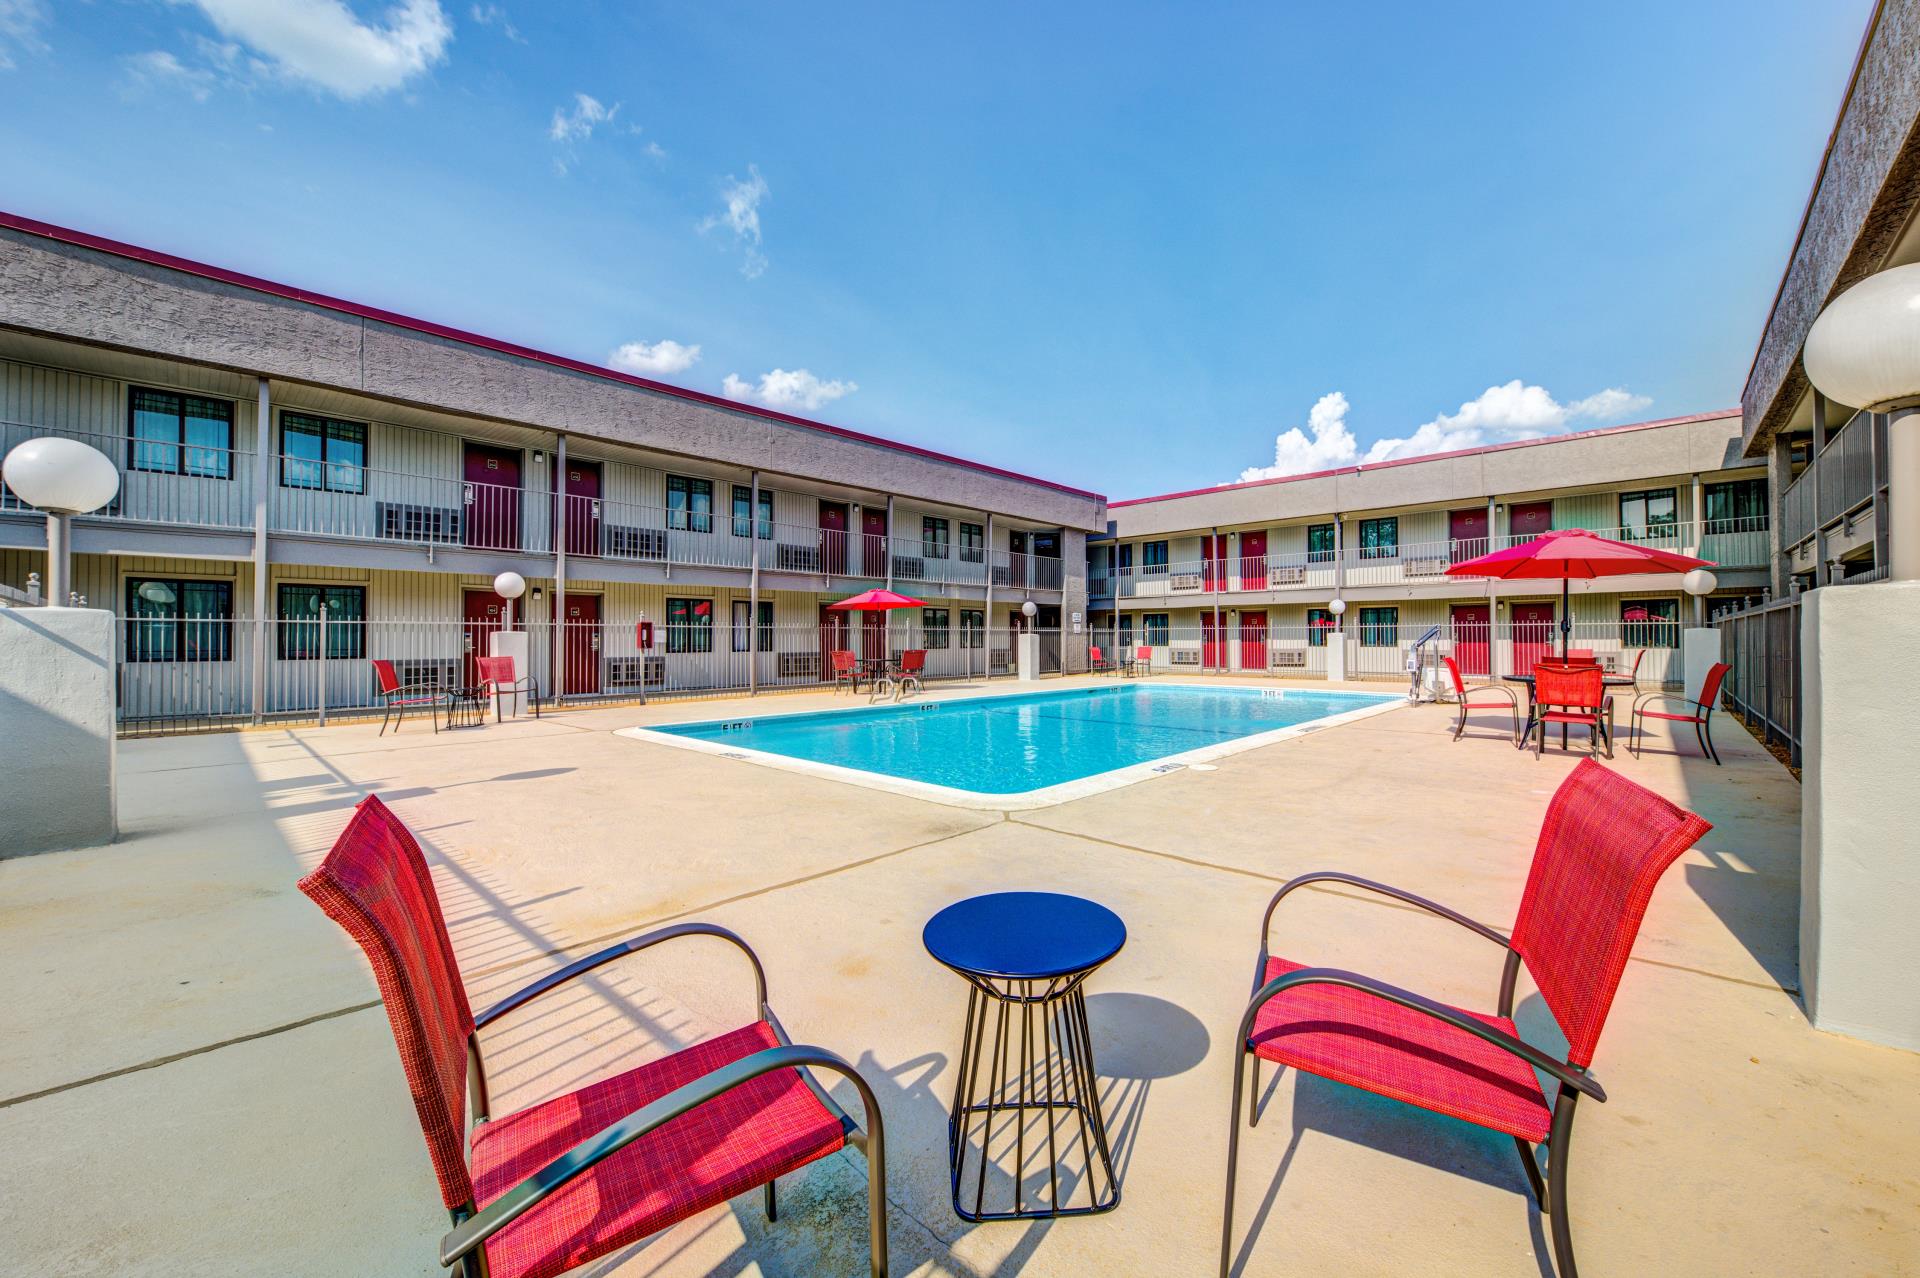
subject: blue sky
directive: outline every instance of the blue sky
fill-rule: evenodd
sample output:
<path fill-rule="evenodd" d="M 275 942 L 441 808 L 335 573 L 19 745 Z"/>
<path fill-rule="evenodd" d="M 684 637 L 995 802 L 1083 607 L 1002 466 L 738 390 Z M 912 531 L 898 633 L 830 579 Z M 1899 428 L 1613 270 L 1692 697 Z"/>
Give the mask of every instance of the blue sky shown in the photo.
<path fill-rule="evenodd" d="M 621 351 L 635 370 L 1125 497 L 1294 469 L 1734 405 L 1870 8 L 1870 0 L 1347 6 L 998 5 L 476 4 L 463 0 L 0 0 L 0 207 L 602 363 Z"/>

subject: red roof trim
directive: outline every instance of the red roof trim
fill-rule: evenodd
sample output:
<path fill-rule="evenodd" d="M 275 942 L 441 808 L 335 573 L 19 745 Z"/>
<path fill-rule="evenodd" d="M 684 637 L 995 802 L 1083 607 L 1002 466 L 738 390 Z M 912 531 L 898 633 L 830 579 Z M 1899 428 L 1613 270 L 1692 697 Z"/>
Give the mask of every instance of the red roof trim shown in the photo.
<path fill-rule="evenodd" d="M 1469 456 L 1683 424 L 1741 415 L 1739 407 L 1690 415 L 1534 438 L 1373 463 L 1361 463 L 1347 467 L 1214 486 L 1109 502 L 1108 509 L 1295 482 Z"/>
<path fill-rule="evenodd" d="M 654 380 L 335 297 L 6 212 L 0 211 L 1 227 L 161 267 L 518 358 L 728 410 L 736 411 L 864 444 L 872 445 L 1084 498 L 1102 500 L 1100 494 L 999 467 Z"/>

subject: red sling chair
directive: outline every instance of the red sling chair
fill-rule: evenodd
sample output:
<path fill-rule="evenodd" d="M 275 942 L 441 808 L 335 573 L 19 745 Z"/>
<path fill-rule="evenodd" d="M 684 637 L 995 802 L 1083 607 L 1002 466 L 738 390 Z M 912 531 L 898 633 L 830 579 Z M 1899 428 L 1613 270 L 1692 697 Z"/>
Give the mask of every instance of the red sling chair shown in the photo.
<path fill-rule="evenodd" d="M 514 658 L 510 656 L 476 657 L 476 666 L 482 695 L 490 694 L 494 697 L 496 723 L 502 719 L 502 705 L 516 705 L 516 695 L 524 695 L 531 706 L 536 719 L 540 718 L 540 704 L 536 680 L 530 675 L 516 679 Z"/>
<path fill-rule="evenodd" d="M 863 1149 L 868 1159 L 871 1274 L 883 1278 L 887 1268 L 882 1117 L 869 1087 L 846 1061 L 822 1048 L 792 1045 L 767 1004 L 764 973 L 754 952 L 732 932 L 704 923 L 679 924 L 634 937 L 551 973 L 475 1016 L 471 1011 L 429 871 L 415 838 L 376 796 L 362 801 L 325 861 L 298 886 L 360 945 L 373 967 L 453 1230 L 442 1240 L 438 1261 L 464 1278 L 552 1278 L 749 1190 L 763 1186 L 768 1219 L 775 1217 L 774 1179 L 851 1144 Z M 478 1031 L 555 988 L 618 957 L 689 934 L 717 937 L 743 950 L 756 978 L 759 1018 L 738 1029 L 551 1100 L 504 1115 L 491 1115 Z M 853 1082 L 865 1108 L 865 1136 L 804 1069 L 832 1070 Z"/>
<path fill-rule="evenodd" d="M 1567 1160 L 1576 1105 L 1582 1095 L 1603 1103 L 1607 1094 L 1587 1071 L 1654 887 L 1668 867 L 1711 828 L 1710 823 L 1586 758 L 1557 790 L 1547 809 L 1511 936 L 1403 890 L 1337 872 L 1308 873 L 1286 883 L 1266 907 L 1254 991 L 1235 1040 L 1253 1063 L 1248 1125 L 1256 1123 L 1260 1059 L 1271 1061 L 1513 1136 L 1540 1211 L 1549 1216 L 1558 1278 L 1577 1278 L 1566 1202 Z M 1330 882 L 1388 897 L 1455 922 L 1507 951 L 1495 1013 L 1452 1007 L 1355 972 L 1306 965 L 1268 954 L 1267 942 L 1275 909 L 1290 892 L 1314 882 Z M 1521 1040 L 1512 1017 L 1518 977 L 1523 967 L 1569 1043 L 1564 1061 Z M 1229 1271 L 1241 1099 L 1248 1071 L 1235 1065 L 1220 1273 Z M 1550 1155 L 1544 1184 L 1533 1145 L 1545 1145 Z M 1543 1092 L 1536 1070 L 1558 1082 L 1551 1102 Z"/>
<path fill-rule="evenodd" d="M 1519 695 L 1513 688 L 1497 684 L 1474 688 L 1472 692 L 1500 699 L 1475 702 L 1469 700 L 1469 691 L 1453 658 L 1449 656 L 1442 658 L 1457 699 L 1459 710 L 1452 738 L 1459 741 L 1467 725 L 1469 709 L 1478 708 L 1501 708 L 1511 711 L 1513 723 L 1511 738 L 1514 745 L 1519 747 L 1521 736 L 1521 725 Z"/>

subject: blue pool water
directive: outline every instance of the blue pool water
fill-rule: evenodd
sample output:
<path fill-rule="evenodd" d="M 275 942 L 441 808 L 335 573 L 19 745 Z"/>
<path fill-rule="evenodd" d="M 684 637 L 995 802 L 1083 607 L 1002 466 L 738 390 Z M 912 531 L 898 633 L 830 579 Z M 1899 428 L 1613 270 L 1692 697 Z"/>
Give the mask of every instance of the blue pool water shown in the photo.
<path fill-rule="evenodd" d="M 1109 687 L 939 702 L 925 701 L 847 710 L 738 719 L 660 727 L 659 732 L 985 794 L 1018 794 L 1399 699 L 1395 696 L 1333 692 L 1123 684 Z"/>

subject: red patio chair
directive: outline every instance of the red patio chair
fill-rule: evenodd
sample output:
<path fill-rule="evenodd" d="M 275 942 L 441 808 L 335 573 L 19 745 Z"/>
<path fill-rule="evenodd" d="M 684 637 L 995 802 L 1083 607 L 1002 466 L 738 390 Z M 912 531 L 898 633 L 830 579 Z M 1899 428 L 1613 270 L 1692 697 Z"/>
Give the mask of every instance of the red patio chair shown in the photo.
<path fill-rule="evenodd" d="M 1453 658 L 1443 655 L 1442 660 L 1451 681 L 1459 706 L 1459 714 L 1454 728 L 1453 739 L 1459 741 L 1467 724 L 1469 710 L 1473 708 L 1509 708 L 1512 714 L 1513 724 L 1511 739 L 1516 748 L 1520 745 L 1522 737 L 1519 696 L 1514 688 L 1496 684 L 1475 687 L 1472 692 L 1502 699 L 1473 702 L 1469 700 L 1469 692 Z"/>
<path fill-rule="evenodd" d="M 424 707 L 428 709 L 430 723 L 437 735 L 439 717 L 437 712 L 451 702 L 450 693 L 427 684 L 402 685 L 392 660 L 373 659 L 371 663 L 375 672 L 377 694 L 382 698 L 384 712 L 379 734 L 383 736 L 390 720 L 397 732 L 407 710 Z"/>
<path fill-rule="evenodd" d="M 1089 651 L 1090 670 L 1094 673 L 1110 673 L 1115 669 L 1113 661 L 1105 656 L 1100 646 L 1089 644 Z"/>
<path fill-rule="evenodd" d="M 1152 650 L 1151 645 L 1139 645 L 1136 649 L 1133 661 L 1134 673 L 1143 674 L 1151 672 Z"/>
<path fill-rule="evenodd" d="M 1405 890 L 1336 872 L 1309 873 L 1287 882 L 1271 900 L 1264 915 L 1255 989 L 1234 1041 L 1253 1062 L 1249 1127 L 1258 1119 L 1259 1062 L 1264 1059 L 1513 1136 L 1533 1195 L 1550 1222 L 1558 1278 L 1577 1278 L 1567 1201 L 1567 1164 L 1576 1102 L 1583 1096 L 1604 1102 L 1607 1094 L 1587 1071 L 1653 889 L 1668 866 L 1712 828 L 1709 823 L 1587 758 L 1560 786 L 1547 808 L 1511 937 Z M 1388 897 L 1455 922 L 1507 951 L 1495 1013 L 1453 1007 L 1355 972 L 1308 966 L 1268 954 L 1267 939 L 1275 909 L 1290 892 L 1314 882 L 1330 882 Z M 1564 1060 L 1521 1040 L 1512 1017 L 1518 976 L 1523 966 L 1568 1043 Z M 1229 1273 L 1241 1094 L 1248 1073 L 1236 1060 L 1220 1273 Z M 1549 1158 L 1545 1184 L 1533 1148 L 1544 1144 Z M 1549 1102 L 1535 1070 L 1558 1083 Z"/>
<path fill-rule="evenodd" d="M 1536 758 L 1544 753 L 1548 724 L 1562 724 L 1564 749 L 1567 725 L 1578 724 L 1590 728 L 1592 753 L 1598 754 L 1604 741 L 1606 756 L 1612 759 L 1612 699 L 1604 694 L 1604 674 L 1598 665 L 1569 665 L 1539 664 L 1534 667 L 1534 710 L 1530 727 L 1538 732 Z"/>
<path fill-rule="evenodd" d="M 1598 665 L 1594 650 L 1588 649 L 1569 649 L 1566 653 L 1565 665 Z"/>
<path fill-rule="evenodd" d="M 1711 740 L 1709 717 L 1718 702 L 1722 683 L 1731 666 L 1726 663 L 1716 663 L 1709 670 L 1703 681 L 1700 698 L 1691 701 L 1683 695 L 1661 691 L 1644 692 L 1636 696 L 1630 711 L 1630 728 L 1633 733 L 1634 756 L 1639 758 L 1644 748 L 1645 720 L 1653 719 L 1693 724 L 1704 754 L 1719 767 L 1720 761 Z M 1646 708 L 1660 702 L 1675 702 L 1689 707 L 1684 711 L 1663 711 Z"/>
<path fill-rule="evenodd" d="M 859 691 L 860 672 L 858 660 L 855 654 L 849 650 L 832 650 L 830 656 L 832 681 L 836 692 L 843 683 L 856 693 Z"/>
<path fill-rule="evenodd" d="M 517 718 L 517 696 L 524 694 L 537 720 L 540 716 L 540 704 L 536 682 L 533 676 L 515 679 L 515 659 L 511 656 L 476 657 L 477 671 L 483 696 L 489 693 L 495 698 L 496 722 L 501 721 L 503 701 L 515 704 Z"/>
<path fill-rule="evenodd" d="M 442 1239 L 438 1261 L 466 1278 L 551 1278 L 754 1188 L 763 1187 L 769 1220 L 775 1216 L 774 1179 L 852 1143 L 868 1157 L 871 1274 L 887 1273 L 882 1118 L 868 1085 L 846 1061 L 822 1048 L 793 1045 L 767 1005 L 764 971 L 747 943 L 723 928 L 695 923 L 674 925 L 621 942 L 540 979 L 476 1016 L 471 1011 L 428 868 L 414 837 L 376 796 L 363 800 L 324 862 L 298 886 L 350 934 L 373 965 L 439 1185 L 455 1227 Z M 756 978 L 758 1019 L 739 1029 L 526 1109 L 492 1117 L 478 1030 L 610 960 L 689 934 L 717 937 L 743 950 Z M 831 1070 L 851 1080 L 865 1108 L 866 1136 L 803 1070 Z"/>
<path fill-rule="evenodd" d="M 896 683 L 896 695 L 903 697 L 907 694 L 909 686 L 915 695 L 924 691 L 921 678 L 925 670 L 927 655 L 926 650 L 904 650 L 899 657 L 897 673 L 890 675 L 890 682 Z"/>

